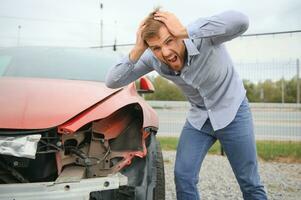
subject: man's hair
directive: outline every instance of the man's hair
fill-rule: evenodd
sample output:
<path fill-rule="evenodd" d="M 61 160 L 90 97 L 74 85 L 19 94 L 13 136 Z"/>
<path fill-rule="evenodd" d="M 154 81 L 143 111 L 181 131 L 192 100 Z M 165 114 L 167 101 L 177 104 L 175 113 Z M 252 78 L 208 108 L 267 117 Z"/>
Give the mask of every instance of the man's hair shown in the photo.
<path fill-rule="evenodd" d="M 159 35 L 159 29 L 164 25 L 163 23 L 159 21 L 154 19 L 154 14 L 161 9 L 158 7 L 154 9 L 154 11 L 149 14 L 145 21 L 145 26 L 141 34 L 142 39 L 145 41 L 148 39 Z"/>

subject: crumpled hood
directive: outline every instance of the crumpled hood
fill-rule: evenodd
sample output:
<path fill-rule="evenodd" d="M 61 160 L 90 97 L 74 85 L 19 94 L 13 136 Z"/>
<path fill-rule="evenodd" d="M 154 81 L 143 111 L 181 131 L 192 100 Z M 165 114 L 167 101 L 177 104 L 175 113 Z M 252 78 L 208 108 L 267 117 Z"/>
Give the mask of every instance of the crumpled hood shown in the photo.
<path fill-rule="evenodd" d="M 0 129 L 39 129 L 55 127 L 67 121 L 78 114 L 117 91 L 119 89 L 110 89 L 105 86 L 104 83 L 97 82 L 70 80 L 49 79 L 29 78 L 1 77 L 0 80 Z"/>

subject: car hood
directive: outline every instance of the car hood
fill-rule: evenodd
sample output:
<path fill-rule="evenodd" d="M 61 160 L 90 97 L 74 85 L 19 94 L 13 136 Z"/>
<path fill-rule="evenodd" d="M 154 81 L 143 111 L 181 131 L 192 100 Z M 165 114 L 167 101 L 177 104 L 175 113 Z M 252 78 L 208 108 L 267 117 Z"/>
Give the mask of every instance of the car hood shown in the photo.
<path fill-rule="evenodd" d="M 2 77 L 0 81 L 0 129 L 39 129 L 55 127 L 65 122 L 107 97 L 118 91 L 115 89 L 109 89 L 103 84 L 105 83 L 88 81 L 68 80 L 50 79 Z"/>

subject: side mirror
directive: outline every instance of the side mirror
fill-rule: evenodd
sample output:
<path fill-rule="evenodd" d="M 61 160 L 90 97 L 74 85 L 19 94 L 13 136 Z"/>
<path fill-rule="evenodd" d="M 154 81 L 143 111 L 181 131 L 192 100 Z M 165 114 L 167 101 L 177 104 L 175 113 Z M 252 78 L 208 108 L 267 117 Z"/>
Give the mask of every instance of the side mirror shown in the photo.
<path fill-rule="evenodd" d="M 138 90 L 136 91 L 140 94 L 149 93 L 153 93 L 155 90 L 153 85 L 149 79 L 145 77 L 143 77 L 139 79 L 139 86 L 140 86 Z"/>

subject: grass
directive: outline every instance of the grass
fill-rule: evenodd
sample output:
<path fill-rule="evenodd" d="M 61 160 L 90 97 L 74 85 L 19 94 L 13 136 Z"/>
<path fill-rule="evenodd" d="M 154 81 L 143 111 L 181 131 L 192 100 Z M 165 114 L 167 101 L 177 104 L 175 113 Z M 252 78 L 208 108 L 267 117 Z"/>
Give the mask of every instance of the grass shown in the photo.
<path fill-rule="evenodd" d="M 259 157 L 263 159 L 264 160 L 281 161 L 286 162 L 297 162 L 301 163 L 301 142 L 283 141 L 257 141 L 257 150 Z"/>
<path fill-rule="evenodd" d="M 301 163 L 301 142 L 285 141 L 258 141 L 256 142 L 257 148 L 257 153 L 260 158 L 266 161 L 270 161 L 287 162 L 289 163 L 294 162 Z M 162 149 L 165 150 L 176 150 L 176 149 L 178 142 L 178 138 L 176 137 L 158 137 L 159 140 L 161 144 Z M 221 143 L 217 142 L 210 148 L 209 153 L 214 154 L 220 154 L 220 144 Z"/>

